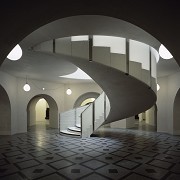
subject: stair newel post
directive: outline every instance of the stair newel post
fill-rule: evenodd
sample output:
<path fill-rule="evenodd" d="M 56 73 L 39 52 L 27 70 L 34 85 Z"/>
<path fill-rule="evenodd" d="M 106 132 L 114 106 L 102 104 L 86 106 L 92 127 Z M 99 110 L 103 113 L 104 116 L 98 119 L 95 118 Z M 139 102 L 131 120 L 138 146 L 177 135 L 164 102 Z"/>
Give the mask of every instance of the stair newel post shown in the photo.
<path fill-rule="evenodd" d="M 56 53 L 56 49 L 55 51 L 56 47 L 56 42 L 54 38 L 53 40 L 53 53 Z"/>
<path fill-rule="evenodd" d="M 104 122 L 106 119 L 106 94 L 104 92 Z"/>
<path fill-rule="evenodd" d="M 150 77 L 149 86 L 152 87 L 152 77 L 151 79 L 152 73 L 152 60 L 151 47 L 149 45 L 149 62 L 150 68 L 149 73 L 150 71 L 149 75 Z"/>
<path fill-rule="evenodd" d="M 83 129 L 82 122 L 82 112 L 80 116 L 81 116 L 81 137 L 83 137 L 82 130 Z"/>
<path fill-rule="evenodd" d="M 59 114 L 59 134 L 60 132 L 60 112 Z"/>
<path fill-rule="evenodd" d="M 93 56 L 92 52 L 93 54 L 93 36 L 91 34 L 89 37 L 89 62 L 92 62 L 92 57 L 93 59 L 92 55 Z"/>
<path fill-rule="evenodd" d="M 129 39 L 126 39 L 126 75 L 130 74 L 129 73 Z"/>
<path fill-rule="evenodd" d="M 77 118 L 77 108 L 75 108 L 75 124 L 76 126 Z"/>
<path fill-rule="evenodd" d="M 92 118 L 93 116 L 92 121 L 92 125 L 93 127 L 92 128 L 94 133 L 95 129 L 95 100 L 92 104 Z"/>

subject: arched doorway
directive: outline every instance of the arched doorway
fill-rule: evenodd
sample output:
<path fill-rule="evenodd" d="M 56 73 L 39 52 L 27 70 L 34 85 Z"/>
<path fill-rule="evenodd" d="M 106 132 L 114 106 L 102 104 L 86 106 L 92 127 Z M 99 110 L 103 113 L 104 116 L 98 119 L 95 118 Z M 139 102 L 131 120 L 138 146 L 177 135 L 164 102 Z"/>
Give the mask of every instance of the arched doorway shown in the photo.
<path fill-rule="evenodd" d="M 33 97 L 29 102 L 27 108 L 27 125 L 28 129 L 43 129 L 45 130 L 49 128 L 58 128 L 58 107 L 56 102 L 51 96 L 43 94 Z"/>
<path fill-rule="evenodd" d="M 93 102 L 100 94 L 96 92 L 88 92 L 84 94 L 83 94 L 80 96 L 78 98 L 75 102 L 74 104 L 74 108 L 81 107 L 79 106 L 87 105 L 89 103 Z"/>
<path fill-rule="evenodd" d="M 179 89 L 176 94 L 174 101 L 173 110 L 173 134 L 178 135 L 180 134 L 180 117 L 179 119 L 180 115 L 180 89 Z"/>
<path fill-rule="evenodd" d="M 151 108 L 144 112 L 140 113 L 140 114 L 135 116 L 135 127 L 138 129 L 146 131 L 155 131 L 156 133 L 157 129 L 157 106 L 155 103 Z"/>
<path fill-rule="evenodd" d="M 7 93 L 4 88 L 0 85 L 0 135 L 10 135 L 11 133 L 11 107 L 9 98 Z"/>

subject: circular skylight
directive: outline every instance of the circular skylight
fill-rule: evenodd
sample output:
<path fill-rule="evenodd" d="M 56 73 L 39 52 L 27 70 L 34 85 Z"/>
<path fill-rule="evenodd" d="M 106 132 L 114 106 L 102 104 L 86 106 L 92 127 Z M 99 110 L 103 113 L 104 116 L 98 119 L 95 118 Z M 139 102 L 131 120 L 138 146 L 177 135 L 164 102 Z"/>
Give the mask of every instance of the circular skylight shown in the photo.
<path fill-rule="evenodd" d="M 171 54 L 166 48 L 163 44 L 161 44 L 159 50 L 159 55 L 164 59 L 171 59 L 173 56 Z"/>
<path fill-rule="evenodd" d="M 90 81 L 91 77 L 89 76 L 83 71 L 79 68 L 74 72 L 74 73 L 62 76 L 58 76 L 60 77 L 74 79 L 87 79 L 85 80 L 89 79 Z"/>
<path fill-rule="evenodd" d="M 11 51 L 8 55 L 7 58 L 11 60 L 15 61 L 20 59 L 22 55 L 22 51 L 21 47 L 17 44 Z"/>

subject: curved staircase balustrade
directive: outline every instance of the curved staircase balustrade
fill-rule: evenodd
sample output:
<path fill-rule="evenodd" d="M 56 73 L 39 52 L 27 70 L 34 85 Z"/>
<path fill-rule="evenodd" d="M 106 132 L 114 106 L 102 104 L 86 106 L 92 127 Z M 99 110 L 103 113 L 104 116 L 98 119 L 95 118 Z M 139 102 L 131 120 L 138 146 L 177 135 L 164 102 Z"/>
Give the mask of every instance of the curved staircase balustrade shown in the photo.
<path fill-rule="evenodd" d="M 59 129 L 60 133 L 68 134 L 78 136 L 82 135 L 81 134 L 81 128 L 80 123 L 81 125 L 81 113 L 89 106 L 87 105 L 85 106 L 84 106 L 73 109 L 60 113 L 59 125 Z"/>
<path fill-rule="evenodd" d="M 50 52 L 48 53 L 46 48 L 46 53 L 50 54 L 53 56 L 64 59 L 74 64 L 79 67 L 95 80 L 101 87 L 105 93 L 106 93 L 110 103 L 110 110 L 109 115 L 102 115 L 105 119 L 100 120 L 102 124 L 101 125 L 133 116 L 147 110 L 155 103 L 156 99 L 156 60 L 155 55 L 151 50 L 152 48 L 147 45 L 143 46 L 143 43 L 139 43 L 136 53 L 136 47 L 132 45 L 131 41 L 126 40 L 125 44 L 126 48 L 126 54 L 111 53 L 110 47 L 97 47 L 93 46 L 93 38 L 91 35 L 89 40 L 71 42 L 70 51 L 65 53 L 55 47 L 53 53 Z M 94 124 L 89 123 L 90 129 L 88 134 L 95 130 L 99 127 L 100 123 L 92 125 Z M 144 48 L 144 52 L 142 53 L 142 57 L 146 57 L 146 60 L 142 59 L 140 55 L 137 54 Z M 87 108 L 87 113 L 89 113 L 95 106 L 92 105 Z M 134 56 L 135 60 L 132 61 Z M 43 49 L 41 46 L 41 52 Z M 94 103 L 97 104 L 96 100 Z M 86 112 L 84 110 L 83 114 Z"/>

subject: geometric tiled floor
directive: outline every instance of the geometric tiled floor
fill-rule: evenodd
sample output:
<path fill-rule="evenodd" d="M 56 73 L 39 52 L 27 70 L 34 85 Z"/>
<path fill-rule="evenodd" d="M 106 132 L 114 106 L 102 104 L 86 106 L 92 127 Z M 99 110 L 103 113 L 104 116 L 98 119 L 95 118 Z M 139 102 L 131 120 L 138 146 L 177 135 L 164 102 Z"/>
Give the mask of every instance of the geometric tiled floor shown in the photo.
<path fill-rule="evenodd" d="M 10 136 L 0 136 L 0 180 L 21 180 L 30 179 L 53 180 L 75 179 L 90 180 L 123 179 L 128 180 L 141 180 L 158 179 L 176 180 L 180 179 L 180 136 L 173 136 L 161 133 L 149 132 L 142 131 L 104 128 L 98 132 L 99 137 L 85 138 L 75 138 L 59 135 L 56 130 L 50 130 L 38 132 L 31 132 Z"/>

